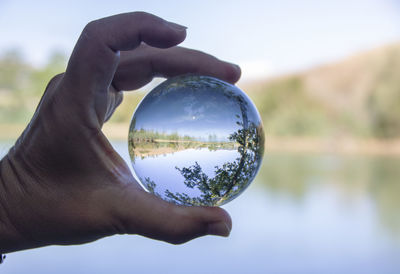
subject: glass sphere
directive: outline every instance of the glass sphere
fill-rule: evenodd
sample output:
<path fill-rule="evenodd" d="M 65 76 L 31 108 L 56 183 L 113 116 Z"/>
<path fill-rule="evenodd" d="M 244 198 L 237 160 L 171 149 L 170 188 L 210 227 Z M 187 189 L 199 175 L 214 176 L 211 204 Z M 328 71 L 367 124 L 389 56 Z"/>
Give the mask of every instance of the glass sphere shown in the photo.
<path fill-rule="evenodd" d="M 260 116 L 253 103 L 245 93 L 235 86 L 215 78 L 206 76 L 186 75 L 172 78 L 163 82 L 146 95 L 138 106 L 131 121 L 129 135 L 129 151 L 135 176 L 147 191 L 156 195 L 167 201 L 182 205 L 220 206 L 234 199 L 246 189 L 255 177 L 260 167 L 263 156 L 264 146 L 264 134 Z"/>

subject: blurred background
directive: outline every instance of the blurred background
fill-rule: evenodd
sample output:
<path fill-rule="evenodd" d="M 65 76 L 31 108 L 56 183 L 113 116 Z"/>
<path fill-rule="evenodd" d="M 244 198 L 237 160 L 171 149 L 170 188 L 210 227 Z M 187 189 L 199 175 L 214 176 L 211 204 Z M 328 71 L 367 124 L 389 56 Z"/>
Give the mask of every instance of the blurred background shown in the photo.
<path fill-rule="evenodd" d="M 53 75 L 65 70 L 67 60 L 82 29 L 89 21 L 118 13 L 141 10 L 187 26 L 188 34 L 183 46 L 198 49 L 242 66 L 242 78 L 238 84 L 253 100 L 261 113 L 266 133 L 266 153 L 260 173 L 249 189 L 241 196 L 224 207 L 231 213 L 234 225 L 230 238 L 206 237 L 178 247 L 137 236 L 115 236 L 82 246 L 48 247 L 9 254 L 0 273 L 111 273 L 236 273 L 400 273 L 400 11 L 399 0 L 273 1 L 208 1 L 135 1 L 16 1 L 0 0 L 0 156 L 4 155 L 29 121 L 47 83 Z M 128 126 L 135 106 L 154 83 L 138 91 L 127 93 L 124 102 L 103 130 L 128 163 L 127 138 Z"/>

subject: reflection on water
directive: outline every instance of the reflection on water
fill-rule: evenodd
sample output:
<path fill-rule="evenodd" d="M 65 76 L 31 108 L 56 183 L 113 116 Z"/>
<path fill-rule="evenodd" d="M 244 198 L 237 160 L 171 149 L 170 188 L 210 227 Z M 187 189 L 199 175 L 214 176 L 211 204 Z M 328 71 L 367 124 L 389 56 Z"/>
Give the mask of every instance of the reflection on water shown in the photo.
<path fill-rule="evenodd" d="M 177 77 L 166 81 L 149 93 L 139 105 L 132 119 L 129 136 L 129 149 L 133 168 L 138 179 L 148 191 L 168 201 L 182 205 L 198 205 L 217 206 L 225 204 L 235 198 L 244 191 L 254 178 L 261 164 L 263 153 L 264 135 L 260 118 L 258 113 L 250 99 L 240 90 L 234 86 L 214 78 L 190 75 Z"/>
<path fill-rule="evenodd" d="M 74 273 L 84 268 L 87 273 L 131 273 L 133 268 L 137 273 L 173 273 L 177 274 L 198 273 L 253 273 L 257 274 L 272 273 L 353 273 L 373 274 L 400 273 L 400 181 L 400 157 L 330 155 L 285 153 L 268 153 L 257 177 L 249 189 L 237 199 L 225 206 L 233 219 L 233 229 L 229 238 L 205 237 L 180 246 L 174 246 L 136 236 L 125 236 L 110 237 L 87 245 L 77 246 L 48 247 L 10 254 L 1 269 L 4 273 L 13 274 L 36 272 L 42 274 L 63 273 Z M 215 158 L 235 158 L 238 152 L 230 149 L 214 151 L 218 157 L 206 157 L 209 148 L 192 148 L 202 155 L 199 161 L 205 173 L 215 165 Z M 125 142 L 114 142 L 113 145 L 126 161 L 130 161 Z M 188 157 L 183 150 L 175 153 L 176 161 L 170 164 L 172 168 Z M 155 157 L 161 167 L 170 161 L 166 156 Z M 0 144 L 0 153 L 7 151 L 4 144 Z M 191 166 L 197 159 L 189 159 Z"/>
<path fill-rule="evenodd" d="M 400 157 L 357 155 L 349 156 L 294 154 L 277 154 L 269 156 L 259 174 L 260 185 L 264 186 L 271 195 L 288 197 L 299 205 L 306 202 L 310 192 L 323 186 L 339 193 L 342 200 L 343 207 L 350 207 L 359 201 L 365 199 L 369 200 L 372 205 L 371 213 L 376 215 L 382 228 L 394 234 L 400 241 Z"/>

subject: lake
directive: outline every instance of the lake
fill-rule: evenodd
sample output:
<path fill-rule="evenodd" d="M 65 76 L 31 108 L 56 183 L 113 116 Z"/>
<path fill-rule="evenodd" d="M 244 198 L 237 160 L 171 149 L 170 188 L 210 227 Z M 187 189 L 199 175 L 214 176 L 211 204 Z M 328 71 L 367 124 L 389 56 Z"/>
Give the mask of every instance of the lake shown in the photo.
<path fill-rule="evenodd" d="M 114 236 L 85 245 L 64 247 L 54 246 L 8 254 L 5 264 L 0 266 L 1 273 L 11 274 L 18 273 L 174 273 L 361 273 L 400 273 L 400 157 L 386 156 L 302 154 L 290 153 L 269 153 L 267 148 L 261 170 L 252 185 L 239 197 L 223 207 L 230 212 L 233 220 L 233 229 L 229 239 L 210 236 L 195 240 L 183 245 L 176 246 L 138 236 Z M 127 143 L 113 142 L 114 146 L 129 163 Z M 11 143 L 0 143 L 0 154 L 5 152 Z"/>

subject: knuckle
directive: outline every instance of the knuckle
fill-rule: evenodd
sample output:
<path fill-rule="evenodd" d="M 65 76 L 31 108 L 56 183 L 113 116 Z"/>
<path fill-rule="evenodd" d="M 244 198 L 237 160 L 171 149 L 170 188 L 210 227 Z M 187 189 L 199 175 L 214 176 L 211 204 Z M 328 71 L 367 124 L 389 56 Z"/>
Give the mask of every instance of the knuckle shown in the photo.
<path fill-rule="evenodd" d="M 150 14 L 142 11 L 134 11 L 136 12 L 132 12 L 132 18 L 139 20 L 142 20 L 146 18 L 151 16 Z"/>
<path fill-rule="evenodd" d="M 172 218 L 168 222 L 166 228 L 166 237 L 165 241 L 171 244 L 178 245 L 188 242 L 192 239 L 205 234 L 204 226 L 202 222 L 196 218 L 194 218 L 184 210 L 180 207 L 175 207 L 171 209 L 174 214 L 178 218 Z"/>
<path fill-rule="evenodd" d="M 155 24 L 159 24 L 165 21 L 161 18 L 149 13 L 141 11 L 136 11 L 138 12 L 133 12 L 131 15 L 131 19 L 139 28 L 141 27 L 152 26 Z"/>
<path fill-rule="evenodd" d="M 89 24 L 88 22 L 84 28 L 84 30 L 89 31 L 93 31 L 91 30 L 96 29 L 99 20 L 92 20 L 94 21 L 90 21 Z"/>
<path fill-rule="evenodd" d="M 185 243 L 189 240 L 184 240 L 177 238 L 175 238 L 168 241 L 168 243 L 175 245 L 180 245 Z"/>
<path fill-rule="evenodd" d="M 52 87 L 56 85 L 60 82 L 64 75 L 64 73 L 59 73 L 52 77 L 48 84 L 46 88 L 47 90 L 50 87 Z"/>
<path fill-rule="evenodd" d="M 179 228 L 174 228 L 176 229 L 171 229 L 168 234 L 168 236 L 165 240 L 169 243 L 175 245 L 179 245 L 184 243 L 188 241 L 193 238 L 185 231 L 181 231 L 183 230 Z"/>
<path fill-rule="evenodd" d="M 118 107 L 123 101 L 123 96 L 124 98 L 123 93 L 124 92 L 117 92 L 116 97 L 116 107 Z"/>
<path fill-rule="evenodd" d="M 96 33 L 97 34 L 101 24 L 100 20 L 95 20 L 88 23 L 87 23 L 82 32 L 82 36 L 87 37 L 96 37 Z"/>

